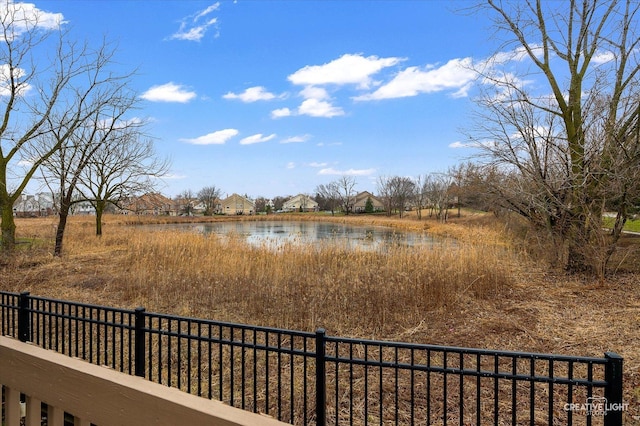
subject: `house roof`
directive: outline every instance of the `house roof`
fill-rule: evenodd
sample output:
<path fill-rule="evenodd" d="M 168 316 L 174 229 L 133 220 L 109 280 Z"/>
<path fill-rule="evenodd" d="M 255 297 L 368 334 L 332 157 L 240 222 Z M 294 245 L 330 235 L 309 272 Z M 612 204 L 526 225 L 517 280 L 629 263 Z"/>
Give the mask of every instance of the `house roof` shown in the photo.
<path fill-rule="evenodd" d="M 128 204 L 127 202 L 126 208 L 135 211 L 139 211 L 152 210 L 162 208 L 169 208 L 173 203 L 173 201 L 159 193 L 148 193 L 141 196 L 132 198 Z"/>
<path fill-rule="evenodd" d="M 371 200 L 374 206 L 384 206 L 383 202 L 376 197 L 374 195 L 367 191 L 363 191 L 356 195 L 355 202 L 354 204 L 357 206 L 361 206 L 360 205 L 364 206 L 369 198 L 371 198 Z"/>
<path fill-rule="evenodd" d="M 243 202 L 243 203 L 247 203 L 253 206 L 255 203 L 251 200 L 236 193 L 233 193 L 233 194 L 224 199 L 221 204 L 224 206 L 230 203 L 236 202 L 239 200 Z"/>
<path fill-rule="evenodd" d="M 298 194 L 283 203 L 283 207 L 304 205 L 307 208 L 314 208 L 318 206 L 318 203 L 309 196 L 304 194 Z"/>

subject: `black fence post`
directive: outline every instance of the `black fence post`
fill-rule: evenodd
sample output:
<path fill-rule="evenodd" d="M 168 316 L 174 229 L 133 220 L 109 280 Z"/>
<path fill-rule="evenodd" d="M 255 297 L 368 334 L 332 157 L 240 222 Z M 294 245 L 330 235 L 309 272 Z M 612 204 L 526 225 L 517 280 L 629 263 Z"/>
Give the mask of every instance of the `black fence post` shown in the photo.
<path fill-rule="evenodd" d="M 22 342 L 27 342 L 31 341 L 31 319 L 29 302 L 30 300 L 30 292 L 21 292 L 19 296 L 18 305 L 18 339 Z"/>
<path fill-rule="evenodd" d="M 607 383 L 605 390 L 605 396 L 607 404 L 606 413 L 604 420 L 604 426 L 622 425 L 622 414 L 625 406 L 622 399 L 623 395 L 623 358 L 614 352 L 606 352 L 604 355 L 607 360 L 605 368 L 605 379 Z"/>
<path fill-rule="evenodd" d="M 326 426 L 326 374 L 325 359 L 326 355 L 325 350 L 325 345 L 326 331 L 321 328 L 316 330 L 316 426 Z"/>
<path fill-rule="evenodd" d="M 146 362 L 145 361 L 145 307 L 139 307 L 135 309 L 135 327 L 134 331 L 135 353 L 135 375 L 141 377 L 145 377 Z"/>

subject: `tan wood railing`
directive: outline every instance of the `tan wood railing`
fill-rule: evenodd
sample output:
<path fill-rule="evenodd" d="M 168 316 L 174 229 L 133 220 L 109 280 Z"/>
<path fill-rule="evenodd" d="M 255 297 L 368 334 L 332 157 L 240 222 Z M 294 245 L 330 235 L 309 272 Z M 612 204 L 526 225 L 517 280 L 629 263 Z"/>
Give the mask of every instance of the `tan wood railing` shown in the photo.
<path fill-rule="evenodd" d="M 4 388 L 5 398 L 3 409 L 5 426 L 19 426 L 23 420 L 26 426 L 41 426 L 41 402 L 47 403 L 47 425 L 52 426 L 63 426 L 65 413 L 73 414 L 75 426 L 104 425 L 164 425 L 275 426 L 284 424 L 272 418 L 230 407 L 218 401 L 205 399 L 137 377 L 114 371 L 108 368 L 95 365 L 9 338 L 0 336 L 0 385 Z M 25 402 L 20 403 L 20 393 L 25 395 Z"/>

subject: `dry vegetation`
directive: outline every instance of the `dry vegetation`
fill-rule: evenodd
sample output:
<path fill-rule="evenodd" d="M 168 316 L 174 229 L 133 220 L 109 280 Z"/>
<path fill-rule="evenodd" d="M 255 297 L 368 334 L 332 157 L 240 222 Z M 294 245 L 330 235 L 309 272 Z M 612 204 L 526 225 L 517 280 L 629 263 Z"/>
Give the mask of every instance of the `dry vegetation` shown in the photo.
<path fill-rule="evenodd" d="M 179 231 L 154 231 L 132 225 L 143 223 L 141 218 L 107 217 L 102 238 L 95 238 L 92 218 L 72 218 L 62 259 L 51 256 L 55 219 L 22 219 L 17 222 L 21 246 L 14 256 L 1 259 L 0 289 L 126 308 L 144 306 L 151 311 L 302 330 L 325 327 L 329 334 L 460 346 L 598 356 L 611 349 L 625 358 L 625 400 L 631 408 L 625 415 L 628 425 L 640 418 L 640 343 L 637 324 L 640 319 L 640 288 L 638 281 L 638 244 L 630 237 L 620 255 L 616 274 L 602 282 L 567 276 L 529 258 L 524 244 L 507 230 L 512 228 L 489 217 L 469 214 L 446 225 L 426 220 L 367 217 L 323 217 L 330 220 L 392 226 L 456 238 L 456 244 L 421 250 L 397 248 L 385 253 L 350 251 L 337 247 L 303 248 L 291 245 L 275 250 L 248 246 L 241 238 L 224 239 Z M 306 215 L 292 217 L 297 220 L 319 218 Z"/>

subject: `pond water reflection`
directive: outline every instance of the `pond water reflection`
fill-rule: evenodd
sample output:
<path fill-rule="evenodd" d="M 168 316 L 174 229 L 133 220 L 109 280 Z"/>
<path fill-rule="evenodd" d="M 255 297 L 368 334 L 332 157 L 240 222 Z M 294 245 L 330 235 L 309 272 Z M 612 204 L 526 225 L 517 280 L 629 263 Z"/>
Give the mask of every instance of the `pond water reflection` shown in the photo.
<path fill-rule="evenodd" d="M 430 246 L 444 242 L 442 240 L 426 234 L 400 231 L 392 228 L 379 226 L 357 226 L 327 222 L 289 221 L 231 221 L 229 222 L 219 222 L 195 224 L 182 224 L 160 225 L 165 229 L 179 229 L 190 230 L 205 234 L 212 234 L 220 236 L 236 235 L 244 237 L 247 242 L 255 246 L 279 246 L 286 243 L 302 244 L 325 243 L 334 243 L 347 248 L 373 250 L 394 246 Z"/>

